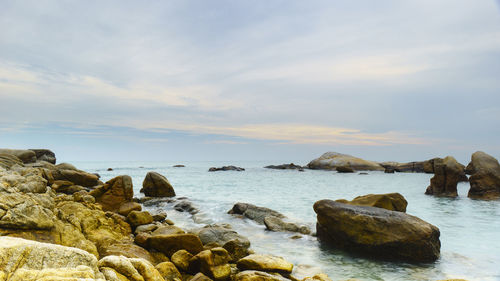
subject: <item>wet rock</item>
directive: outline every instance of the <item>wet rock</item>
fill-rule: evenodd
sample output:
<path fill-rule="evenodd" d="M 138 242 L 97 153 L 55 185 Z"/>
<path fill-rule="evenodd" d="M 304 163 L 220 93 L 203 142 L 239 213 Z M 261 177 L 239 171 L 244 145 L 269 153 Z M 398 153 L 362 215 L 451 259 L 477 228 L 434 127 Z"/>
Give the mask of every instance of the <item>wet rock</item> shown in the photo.
<path fill-rule="evenodd" d="M 237 265 L 240 270 L 255 270 L 267 272 L 274 272 L 284 274 L 290 274 L 293 269 L 293 264 L 289 263 L 284 258 L 268 255 L 261 255 L 253 254 L 238 260 Z"/>
<path fill-rule="evenodd" d="M 118 213 L 123 216 L 127 216 L 130 212 L 135 211 L 140 211 L 142 210 L 142 206 L 139 204 L 135 202 L 126 202 L 122 204 L 121 204 L 118 210 Z"/>
<path fill-rule="evenodd" d="M 218 247 L 220 248 L 214 248 L 209 250 L 205 250 L 192 257 L 189 262 L 189 267 L 188 271 L 194 273 L 201 272 L 214 280 L 224 280 L 228 279 L 231 273 L 231 268 L 228 263 L 231 258 L 228 253 L 225 249 Z"/>
<path fill-rule="evenodd" d="M 182 280 L 182 276 L 178 270 L 172 262 L 163 262 L 161 263 L 156 265 L 155 267 L 161 275 L 165 281 L 180 281 Z"/>
<path fill-rule="evenodd" d="M 235 231 L 230 228 L 217 225 L 209 225 L 202 228 L 198 229 L 194 231 L 199 237 L 203 245 L 216 244 L 222 247 L 228 251 L 231 257 L 231 261 L 236 261 L 243 257 L 248 255 L 248 251 L 250 246 L 250 241 L 245 237 L 239 234 Z"/>
<path fill-rule="evenodd" d="M 212 279 L 211 279 L 202 273 L 200 273 L 202 272 L 198 273 L 191 278 L 192 279 L 188 279 L 186 280 L 193 281 L 212 281 Z"/>
<path fill-rule="evenodd" d="M 153 219 L 150 213 L 146 211 L 131 211 L 127 216 L 127 222 L 134 228 L 141 225 L 145 225 L 149 224 L 153 222 Z"/>
<path fill-rule="evenodd" d="M 153 249 L 163 253 L 169 257 L 173 254 L 179 250 L 184 249 L 194 255 L 197 254 L 203 250 L 203 246 L 198 236 L 191 234 L 174 234 L 172 235 L 157 235 L 148 237 L 146 243 L 149 249 Z"/>
<path fill-rule="evenodd" d="M 363 170 L 378 170 L 383 171 L 384 169 L 381 165 L 375 162 L 366 160 L 349 155 L 335 152 L 327 152 L 320 157 L 311 161 L 308 165 L 308 169 L 314 169 L 333 170 L 337 167 L 349 167 L 353 169 L 358 171 Z"/>
<path fill-rule="evenodd" d="M 370 194 L 356 197 L 352 201 L 348 201 L 344 199 L 335 200 L 338 202 L 352 205 L 365 206 L 376 207 L 385 209 L 393 211 L 406 212 L 406 210 L 408 203 L 402 195 L 398 193 L 390 193 L 386 194 Z"/>
<path fill-rule="evenodd" d="M 295 163 L 290 163 L 290 164 L 272 165 L 265 166 L 264 168 L 273 169 L 282 169 L 280 170 L 290 169 L 303 170 L 303 167 L 298 165 L 293 164 Z"/>
<path fill-rule="evenodd" d="M 335 168 L 338 173 L 354 173 L 354 169 L 349 166 L 338 166 Z"/>
<path fill-rule="evenodd" d="M 288 279 L 279 275 L 272 274 L 260 271 L 250 270 L 246 270 L 236 274 L 233 279 L 235 281 L 290 281 L 290 279 Z"/>
<path fill-rule="evenodd" d="M 195 207 L 194 207 L 192 203 L 186 200 L 181 200 L 180 202 L 174 205 L 174 209 L 177 211 L 182 212 L 187 212 L 193 215 L 199 212 L 199 210 Z"/>
<path fill-rule="evenodd" d="M 153 217 L 154 221 L 160 222 L 164 221 L 167 217 L 167 213 L 163 212 L 161 212 L 157 214 L 153 214 Z"/>
<path fill-rule="evenodd" d="M 56 164 L 56 158 L 55 153 L 48 149 L 29 149 L 34 152 L 36 157 L 37 161 L 45 161 L 52 164 Z"/>
<path fill-rule="evenodd" d="M 268 208 L 256 206 L 252 204 L 244 203 L 236 203 L 233 207 L 228 213 L 231 214 L 237 214 L 242 215 L 261 224 L 264 224 L 264 219 L 268 216 L 272 216 L 280 218 L 286 218 L 283 214 Z"/>
<path fill-rule="evenodd" d="M 186 272 L 188 271 L 191 258 L 193 257 L 193 255 L 187 251 L 183 249 L 177 251 L 171 256 L 171 260 L 175 265 L 176 267 Z"/>
<path fill-rule="evenodd" d="M 133 243 L 129 242 L 118 242 L 105 246 L 101 251 L 101 257 L 117 255 L 115 256 L 124 256 L 128 258 L 141 258 L 148 261 L 153 264 L 155 263 L 155 260 L 147 250 Z"/>
<path fill-rule="evenodd" d="M 167 178 L 160 174 L 155 172 L 148 172 L 143 182 L 143 188 L 139 191 L 149 197 L 173 197 L 176 195 L 174 190 L 172 186 L 167 179 Z"/>
<path fill-rule="evenodd" d="M 283 219 L 272 216 L 269 216 L 264 218 L 264 223 L 267 229 L 271 231 L 281 231 L 296 232 L 308 235 L 312 232 L 311 231 L 307 226 L 300 226 L 294 223 L 288 222 L 283 221 Z"/>
<path fill-rule="evenodd" d="M 469 179 L 471 188 L 468 193 L 468 197 L 478 199 L 495 199 L 500 198 L 500 165 L 497 159 L 483 152 L 479 151 L 472 154 L 471 161 L 465 171 L 471 175 Z"/>
<path fill-rule="evenodd" d="M 208 172 L 221 171 L 245 171 L 245 169 L 240 167 L 232 166 L 224 166 L 222 167 L 213 167 L 209 168 Z"/>
<path fill-rule="evenodd" d="M 433 165 L 434 175 L 430 181 L 430 186 L 427 187 L 425 194 L 430 195 L 445 196 L 454 197 L 458 196 L 457 189 L 457 185 L 460 180 L 462 175 L 464 175 L 464 167 L 455 160 L 451 155 L 443 159 L 438 158 L 433 161 Z"/>
<path fill-rule="evenodd" d="M 164 225 L 157 228 L 157 229 L 153 231 L 152 235 L 163 235 L 180 234 L 184 234 L 185 232 L 185 231 L 178 227 L 170 225 Z"/>
<path fill-rule="evenodd" d="M 440 243 L 439 239 L 440 233 L 438 228 L 418 218 L 401 212 L 391 211 L 380 208 L 348 205 L 330 200 L 322 200 L 314 203 L 314 209 L 317 214 L 317 236 L 322 242 L 334 247 L 350 251 L 358 252 L 379 258 L 385 258 L 415 262 L 433 262 L 440 256 Z"/>
<path fill-rule="evenodd" d="M 122 176 L 118 176 L 108 181 L 103 185 L 91 191 L 90 194 L 96 198 L 96 202 L 99 203 L 104 211 L 110 211 L 117 212 L 122 204 L 132 201 L 133 193 L 133 188 L 131 176 L 123 175 Z"/>

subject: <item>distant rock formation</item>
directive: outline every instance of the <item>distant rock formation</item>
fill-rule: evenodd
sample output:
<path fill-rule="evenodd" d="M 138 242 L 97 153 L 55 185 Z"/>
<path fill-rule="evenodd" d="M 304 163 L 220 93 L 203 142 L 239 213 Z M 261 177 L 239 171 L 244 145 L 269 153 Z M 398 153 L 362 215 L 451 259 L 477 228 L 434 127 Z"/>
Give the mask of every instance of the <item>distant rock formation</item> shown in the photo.
<path fill-rule="evenodd" d="M 208 170 L 209 172 L 220 171 L 245 171 L 245 169 L 240 167 L 232 166 L 233 165 L 229 166 L 217 167 L 212 167 Z"/>
<path fill-rule="evenodd" d="M 288 169 L 292 169 L 301 170 L 304 168 L 301 166 L 293 164 L 295 163 L 290 163 L 290 164 L 272 165 L 265 166 L 264 168 L 273 169 L 284 169 L 282 170 Z"/>
<path fill-rule="evenodd" d="M 309 162 L 307 166 L 310 169 L 334 170 L 338 167 L 349 167 L 357 171 L 364 170 L 380 171 L 384 171 L 384 167 L 383 167 L 378 163 L 371 161 L 366 160 L 349 155 L 335 152 L 327 152 L 320 157 Z"/>

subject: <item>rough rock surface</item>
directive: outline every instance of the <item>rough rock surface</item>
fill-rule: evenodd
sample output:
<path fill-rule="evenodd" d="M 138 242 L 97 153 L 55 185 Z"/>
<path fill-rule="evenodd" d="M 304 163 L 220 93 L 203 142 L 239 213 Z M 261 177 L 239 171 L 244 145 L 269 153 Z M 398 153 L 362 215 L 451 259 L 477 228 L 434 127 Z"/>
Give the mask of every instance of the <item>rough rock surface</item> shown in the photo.
<path fill-rule="evenodd" d="M 227 212 L 230 214 L 235 214 L 242 215 L 261 224 L 264 224 L 264 219 L 268 216 L 272 216 L 280 218 L 286 218 L 283 214 L 268 208 L 256 206 L 256 205 L 245 203 L 236 203 L 230 211 Z"/>
<path fill-rule="evenodd" d="M 314 204 L 314 209 L 317 214 L 317 235 L 320 240 L 334 247 L 366 254 L 379 258 L 385 258 L 415 262 L 429 262 L 434 261 L 440 256 L 440 233 L 438 228 L 418 218 L 401 212 L 391 211 L 380 208 L 348 205 L 330 200 L 320 200 Z"/>
<path fill-rule="evenodd" d="M 293 269 L 293 265 L 284 259 L 283 258 L 269 255 L 261 255 L 253 254 L 239 260 L 237 263 L 238 268 L 241 270 L 255 270 L 269 272 L 273 272 L 285 274 L 290 274 Z"/>
<path fill-rule="evenodd" d="M 30 150 L 10 149 L 0 149 L 0 154 L 8 154 L 13 155 L 20 159 L 23 163 L 31 163 L 36 162 L 36 154 L 34 151 Z"/>
<path fill-rule="evenodd" d="M 339 173 L 354 173 L 354 169 L 352 167 L 348 166 L 338 166 L 334 169 Z"/>
<path fill-rule="evenodd" d="M 430 186 L 427 187 L 425 194 L 430 195 L 445 196 L 454 197 L 458 196 L 457 189 L 457 185 L 461 178 L 464 174 L 464 167 L 459 163 L 452 156 L 448 156 L 443 159 L 438 158 L 433 160 L 433 167 L 434 175 L 430 181 Z"/>
<path fill-rule="evenodd" d="M 161 263 L 156 265 L 155 267 L 161 275 L 165 281 L 180 281 L 182 280 L 182 276 L 176 267 L 172 262 L 163 262 Z"/>
<path fill-rule="evenodd" d="M 145 196 L 154 197 L 173 197 L 176 195 L 174 190 L 172 186 L 165 176 L 155 172 L 148 172 L 143 182 L 143 187 L 140 192 L 145 194 Z"/>
<path fill-rule="evenodd" d="M 213 167 L 209 168 L 209 172 L 220 171 L 245 171 L 245 169 L 240 167 L 232 166 L 224 166 L 222 167 Z"/>
<path fill-rule="evenodd" d="M 335 152 L 327 152 L 320 157 L 311 161 L 307 166 L 311 169 L 316 169 L 333 170 L 340 166 L 345 166 L 350 167 L 355 170 L 378 170 L 382 171 L 385 169 L 381 165 L 375 162 L 366 160 L 349 155 Z"/>
<path fill-rule="evenodd" d="M 406 212 L 406 208 L 408 204 L 406 200 L 401 194 L 397 193 L 389 193 L 387 194 L 369 194 L 357 197 L 350 201 L 344 199 L 334 200 L 337 202 L 353 205 L 364 206 L 368 206 L 382 208 L 389 210 L 394 211 Z"/>
<path fill-rule="evenodd" d="M 466 172 L 471 175 L 469 179 L 471 188 L 468 193 L 468 197 L 480 199 L 495 199 L 500 198 L 500 165 L 497 159 L 483 152 L 479 151 L 472 154 L 471 161 L 467 167 Z"/>
<path fill-rule="evenodd" d="M 161 252 L 170 257 L 179 250 L 185 249 L 189 252 L 194 255 L 198 253 L 203 250 L 203 246 L 198 236 L 191 234 L 174 234 L 170 235 L 157 235 L 148 237 L 146 243 L 149 249 L 153 249 L 157 251 Z"/>
<path fill-rule="evenodd" d="M 218 225 L 208 225 L 206 226 L 195 231 L 195 232 L 199 237 L 203 245 L 207 245 L 212 244 L 218 245 L 222 247 L 228 251 L 231 257 L 231 261 L 236 261 L 243 257 L 248 255 L 248 251 L 250 246 L 250 241 L 245 237 L 239 234 L 228 226 Z"/>
<path fill-rule="evenodd" d="M 290 281 L 290 279 L 281 276 L 260 271 L 250 270 L 246 270 L 236 274 L 233 279 L 235 281 Z"/>
<path fill-rule="evenodd" d="M 0 167 L 7 169 L 8 169 L 15 165 L 24 166 L 23 162 L 16 156 L 11 154 L 1 153 L 0 154 Z"/>
<path fill-rule="evenodd" d="M 202 251 L 190 259 L 189 267 L 189 271 L 193 273 L 201 272 L 214 280 L 224 280 L 228 279 L 231 273 L 231 268 L 228 262 L 229 262 L 231 258 L 226 250 L 222 248 L 218 247 L 207 250 Z"/>
<path fill-rule="evenodd" d="M 19 238 L 9 237 L 0 237 L 0 276 L 3 274 L 9 280 L 22 280 L 26 281 L 37 280 L 75 280 L 78 278 L 89 280 L 104 279 L 97 267 L 97 260 L 95 256 L 85 251 L 75 248 L 27 240 Z"/>
<path fill-rule="evenodd" d="M 35 152 L 35 154 L 38 162 L 39 161 L 45 161 L 52 164 L 56 164 L 56 158 L 55 153 L 48 149 L 29 149 L 34 152 Z"/>
<path fill-rule="evenodd" d="M 123 176 L 118 176 L 108 181 L 103 185 L 91 191 L 90 194 L 96 198 L 96 203 L 99 203 L 104 211 L 112 211 L 116 212 L 119 211 L 120 207 L 123 203 L 131 202 L 133 197 L 133 189 L 132 180 L 130 176 L 126 175 L 121 175 Z"/>
<path fill-rule="evenodd" d="M 301 226 L 295 223 L 289 222 L 284 221 L 283 219 L 272 216 L 268 216 L 264 218 L 264 223 L 267 229 L 271 231 L 281 232 L 285 231 L 292 232 L 296 232 L 308 235 L 309 234 L 311 234 L 311 230 L 306 226 L 303 225 Z"/>
<path fill-rule="evenodd" d="M 186 272 L 188 271 L 190 261 L 193 256 L 192 254 L 187 251 L 183 249 L 178 251 L 177 251 L 171 256 L 171 260 L 175 265 L 177 267 L 182 270 Z"/>

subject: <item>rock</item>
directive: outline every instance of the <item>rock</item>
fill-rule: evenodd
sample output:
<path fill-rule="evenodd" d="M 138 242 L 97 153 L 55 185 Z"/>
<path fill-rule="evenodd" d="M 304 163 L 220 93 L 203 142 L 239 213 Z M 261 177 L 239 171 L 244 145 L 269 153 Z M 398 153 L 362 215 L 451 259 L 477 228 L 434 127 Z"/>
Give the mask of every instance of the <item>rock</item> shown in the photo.
<path fill-rule="evenodd" d="M 120 215 L 127 216 L 130 212 L 135 211 L 140 211 L 142 210 L 142 206 L 138 203 L 134 202 L 126 202 L 122 204 L 121 204 L 118 210 L 118 212 Z"/>
<path fill-rule="evenodd" d="M 55 153 L 50 150 L 46 149 L 29 149 L 34 152 L 36 157 L 37 161 L 45 161 L 52 164 L 56 164 L 56 158 Z"/>
<path fill-rule="evenodd" d="M 208 172 L 221 171 L 245 171 L 245 169 L 240 167 L 232 166 L 224 166 L 222 167 L 213 167 L 209 168 Z"/>
<path fill-rule="evenodd" d="M 104 247 L 101 251 L 101 257 L 117 255 L 115 256 L 124 256 L 128 258 L 140 258 L 146 260 L 154 265 L 155 260 L 149 252 L 143 248 L 130 242 L 118 242 Z"/>
<path fill-rule="evenodd" d="M 145 281 L 164 281 L 163 277 L 161 275 L 158 271 L 151 263 L 146 260 L 139 258 L 130 258 L 129 260 L 136 269 L 138 271 Z"/>
<path fill-rule="evenodd" d="M 7 278 L 1 280 L 22 280 L 26 281 L 37 280 L 75 280 L 78 278 L 87 278 L 84 280 L 95 280 L 102 277 L 97 267 L 97 261 L 96 257 L 89 253 L 80 249 L 46 243 L 42 243 L 13 237 L 0 237 L 0 278 L 4 273 Z"/>
<path fill-rule="evenodd" d="M 184 249 L 194 255 L 198 254 L 199 252 L 203 250 L 203 246 L 198 236 L 191 234 L 175 234 L 171 235 L 157 235 L 148 237 L 146 243 L 149 249 L 153 249 L 163 253 L 169 257 L 173 254 L 179 250 Z"/>
<path fill-rule="evenodd" d="M 127 221 L 134 228 L 138 226 L 143 225 L 149 224 L 153 222 L 153 218 L 149 212 L 145 211 L 131 211 L 127 216 Z"/>
<path fill-rule="evenodd" d="M 464 167 L 455 160 L 451 155 L 443 159 L 438 158 L 433 161 L 433 167 L 434 175 L 431 179 L 429 188 L 428 186 L 425 194 L 429 195 L 433 195 L 454 197 L 458 196 L 457 189 L 457 185 L 460 180 L 462 175 L 464 175 Z"/>
<path fill-rule="evenodd" d="M 358 175 L 369 175 L 369 174 L 365 172 L 362 172 L 358 173 Z"/>
<path fill-rule="evenodd" d="M 157 229 L 153 231 L 152 235 L 163 235 L 180 234 L 184 234 L 185 232 L 185 231 L 178 227 L 170 225 L 164 225 L 157 228 Z"/>
<path fill-rule="evenodd" d="M 55 219 L 54 212 L 54 200 L 48 194 L 26 194 L 14 192 L 15 193 L 0 192 L 0 218 L 0 227 L 14 229 L 30 229 L 45 230 L 53 228 Z"/>
<path fill-rule="evenodd" d="M 78 170 L 62 169 L 54 170 L 50 171 L 51 177 L 55 180 L 62 180 L 69 181 L 75 184 L 75 185 L 79 185 L 85 187 L 93 187 L 99 184 L 99 177 L 93 174 Z"/>
<path fill-rule="evenodd" d="M 211 279 L 202 273 L 200 273 L 202 272 L 198 273 L 191 278 L 192 279 L 186 279 L 189 281 L 212 281 L 212 279 Z"/>
<path fill-rule="evenodd" d="M 440 233 L 438 228 L 418 218 L 401 212 L 391 211 L 380 208 L 348 205 L 330 200 L 322 200 L 314 203 L 314 209 L 317 214 L 317 236 L 322 242 L 337 248 L 361 253 L 380 258 L 385 258 L 415 262 L 433 262 L 440 256 L 440 243 L 439 239 Z"/>
<path fill-rule="evenodd" d="M 167 217 L 167 213 L 163 212 L 159 212 L 161 213 L 155 214 L 153 216 L 154 221 L 160 222 L 164 221 Z"/>
<path fill-rule="evenodd" d="M 306 226 L 300 226 L 294 223 L 286 222 L 284 221 L 280 218 L 272 216 L 268 216 L 264 218 L 264 223 L 267 229 L 271 231 L 281 231 L 296 232 L 304 234 L 310 234 L 311 230 Z"/>
<path fill-rule="evenodd" d="M 186 200 L 181 200 L 180 202 L 173 206 L 176 211 L 183 212 L 187 212 L 193 215 L 199 212 L 199 210 L 195 207 L 194 207 L 192 203 Z"/>
<path fill-rule="evenodd" d="M 272 216 L 280 218 L 286 218 L 283 214 L 268 208 L 255 206 L 256 205 L 245 203 L 236 203 L 230 211 L 227 212 L 230 214 L 237 214 L 242 215 L 261 224 L 264 224 L 264 219 L 268 216 Z"/>
<path fill-rule="evenodd" d="M 295 163 L 290 163 L 290 164 L 272 165 L 265 166 L 264 168 L 273 169 L 283 169 L 281 170 L 288 169 L 292 169 L 303 170 L 303 167 L 298 165 L 293 164 Z"/>
<path fill-rule="evenodd" d="M 167 179 L 167 178 L 160 174 L 155 172 L 148 172 L 143 182 L 143 188 L 139 191 L 147 196 L 152 197 L 173 197 L 176 195 L 174 190 L 172 186 Z"/>
<path fill-rule="evenodd" d="M 284 274 L 290 274 L 293 269 L 293 265 L 285 260 L 283 258 L 269 255 L 261 255 L 253 254 L 240 259 L 237 263 L 238 269 L 243 270 L 255 270 L 269 272 L 274 272 Z"/>
<path fill-rule="evenodd" d="M 185 165 L 179 164 L 177 165 L 172 166 L 178 168 L 185 167 Z"/>
<path fill-rule="evenodd" d="M 348 201 L 344 199 L 336 200 L 336 202 L 353 205 L 364 206 L 376 207 L 385 209 L 393 211 L 406 212 L 406 210 L 408 203 L 402 195 L 398 193 L 390 193 L 386 194 L 370 194 L 356 197 L 352 201 Z"/>
<path fill-rule="evenodd" d="M 90 194 L 96 198 L 96 203 L 99 203 L 104 211 L 113 211 L 115 212 L 119 210 L 121 205 L 127 202 L 131 202 L 133 197 L 133 189 L 132 180 L 130 176 L 126 175 L 121 175 L 123 176 L 118 176 L 108 181 L 103 185 L 91 191 Z"/>
<path fill-rule="evenodd" d="M 161 275 L 165 281 L 180 281 L 182 280 L 182 276 L 178 270 L 172 262 L 162 262 L 155 267 Z"/>
<path fill-rule="evenodd" d="M 189 264 L 189 272 L 195 273 L 200 272 L 215 280 L 224 280 L 228 279 L 231 273 L 231 268 L 228 263 L 231 258 L 228 252 L 224 249 L 220 247 L 202 251 L 191 258 Z"/>
<path fill-rule="evenodd" d="M 8 149 L 0 149 L 0 154 L 8 154 L 16 156 L 19 159 L 24 163 L 32 163 L 36 162 L 36 153 L 30 150 L 9 149 Z"/>
<path fill-rule="evenodd" d="M 245 270 L 245 271 L 240 272 L 233 277 L 233 281 L 290 281 L 290 279 L 288 279 L 279 275 L 276 275 L 260 271 L 249 270 Z"/>
<path fill-rule="evenodd" d="M 467 167 L 466 172 L 471 175 L 469 179 L 471 186 L 467 197 L 479 199 L 496 199 L 500 197 L 500 166 L 498 160 L 483 152 L 479 151 L 472 154 L 471 161 Z"/>
<path fill-rule="evenodd" d="M 124 276 L 129 280 L 134 281 L 145 281 L 139 272 L 134 266 L 130 260 L 123 256 L 107 256 L 99 260 L 98 264 L 99 268 L 104 268 L 102 267 L 110 268 L 120 274 Z"/>
<path fill-rule="evenodd" d="M 147 240 L 151 235 L 151 234 L 144 232 L 139 232 L 141 233 L 137 233 L 134 239 L 134 243 L 142 247 L 147 247 Z"/>
<path fill-rule="evenodd" d="M 340 173 L 354 173 L 354 169 L 348 166 L 337 166 L 336 169 L 337 172 Z"/>
<path fill-rule="evenodd" d="M 58 164 L 56 165 L 56 169 L 61 170 L 71 170 L 78 171 L 78 169 L 73 165 L 72 164 L 63 162 L 63 163 Z"/>
<path fill-rule="evenodd" d="M 196 233 L 199 237 L 203 245 L 211 244 L 215 243 L 221 246 L 228 251 L 231 256 L 231 261 L 236 261 L 243 257 L 248 255 L 248 250 L 250 246 L 250 241 L 245 237 L 239 234 L 235 231 L 229 228 L 223 227 L 219 225 L 209 225 L 197 230 Z"/>
<path fill-rule="evenodd" d="M 113 171 L 113 168 L 107 168 L 107 171 Z"/>
<path fill-rule="evenodd" d="M 334 152 L 327 152 L 320 157 L 311 161 L 308 165 L 308 168 L 315 169 L 332 170 L 339 166 L 345 166 L 350 167 L 355 170 L 378 170 L 383 171 L 384 169 L 381 165 L 375 162 L 362 159 L 345 154 L 338 153 Z"/>
<path fill-rule="evenodd" d="M 386 169 L 385 167 L 384 173 L 395 173 L 395 169 L 392 167 L 387 167 Z"/>
<path fill-rule="evenodd" d="M 56 180 L 51 184 L 52 189 L 58 193 L 62 193 L 70 195 L 75 193 L 77 192 L 84 191 L 83 187 L 78 185 L 74 185 L 72 182 L 63 180 Z"/>
<path fill-rule="evenodd" d="M 10 169 L 11 167 L 15 165 L 24 166 L 23 162 L 16 156 L 11 154 L 1 153 L 0 154 L 0 167 L 2 167 L 6 169 Z"/>
<path fill-rule="evenodd" d="M 407 172 L 418 173 L 423 173 L 424 171 L 424 162 L 422 161 L 415 161 L 406 163 L 388 162 L 384 162 L 380 164 L 385 168 L 385 169 L 389 171 L 393 170 L 397 172 L 404 172 L 409 173 Z"/>
<path fill-rule="evenodd" d="M 308 277 L 303 279 L 302 281 L 333 281 L 324 273 L 319 273 L 321 274 L 317 274 L 312 277 Z M 355 281 L 355 279 L 350 279 L 346 281 Z"/>
<path fill-rule="evenodd" d="M 190 261 L 193 256 L 192 254 L 187 251 L 183 249 L 182 249 L 178 251 L 177 251 L 171 256 L 171 260 L 175 265 L 178 268 L 186 272 L 188 271 Z"/>

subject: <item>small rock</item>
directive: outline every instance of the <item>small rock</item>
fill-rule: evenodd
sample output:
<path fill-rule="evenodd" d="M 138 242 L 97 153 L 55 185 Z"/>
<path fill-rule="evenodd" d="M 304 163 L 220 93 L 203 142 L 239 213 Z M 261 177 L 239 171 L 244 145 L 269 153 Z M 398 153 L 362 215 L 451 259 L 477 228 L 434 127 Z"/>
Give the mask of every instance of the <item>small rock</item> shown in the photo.
<path fill-rule="evenodd" d="M 153 222 L 153 219 L 149 212 L 145 211 L 131 211 L 127 216 L 127 222 L 133 227 L 137 227 L 137 226 L 149 224 Z"/>
<path fill-rule="evenodd" d="M 213 167 L 209 168 L 208 172 L 221 171 L 245 171 L 245 169 L 240 167 L 232 166 L 224 166 L 222 167 Z"/>
<path fill-rule="evenodd" d="M 172 262 L 164 262 L 157 264 L 156 267 L 155 267 L 161 275 L 165 281 L 180 281 L 182 277 L 182 276 L 176 267 Z"/>
<path fill-rule="evenodd" d="M 187 251 L 182 249 L 174 253 L 171 257 L 172 262 L 176 265 L 175 266 L 186 272 L 187 271 L 188 271 L 190 261 L 193 256 L 192 254 Z"/>
<path fill-rule="evenodd" d="M 120 215 L 127 216 L 130 212 L 135 211 L 140 211 L 142 210 L 142 206 L 139 204 L 135 202 L 126 202 L 122 204 L 121 204 L 118 210 L 118 212 Z"/>
<path fill-rule="evenodd" d="M 185 165 L 179 164 L 177 165 L 172 166 L 178 168 L 185 167 Z"/>
<path fill-rule="evenodd" d="M 154 214 L 153 216 L 153 220 L 159 222 L 163 222 L 167 217 L 167 213 L 165 212 L 160 212 L 162 213 Z"/>
<path fill-rule="evenodd" d="M 285 260 L 283 258 L 269 255 L 261 255 L 253 254 L 239 260 L 237 263 L 238 268 L 241 270 L 256 270 L 268 272 L 274 272 L 286 274 L 290 274 L 293 269 L 293 265 Z"/>

